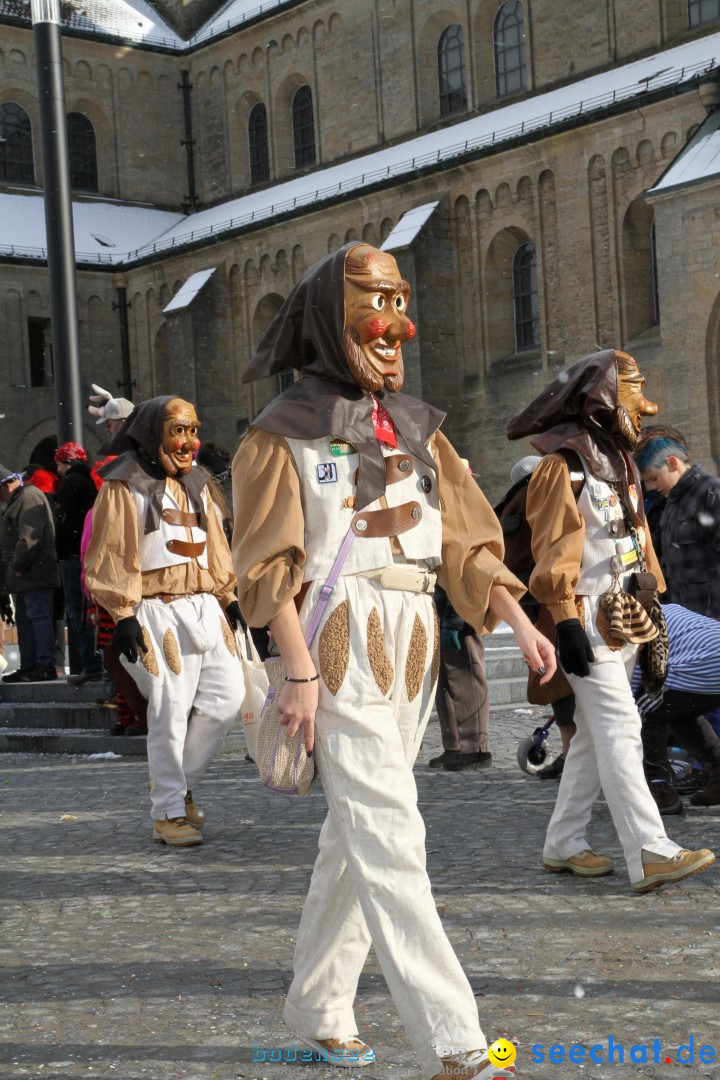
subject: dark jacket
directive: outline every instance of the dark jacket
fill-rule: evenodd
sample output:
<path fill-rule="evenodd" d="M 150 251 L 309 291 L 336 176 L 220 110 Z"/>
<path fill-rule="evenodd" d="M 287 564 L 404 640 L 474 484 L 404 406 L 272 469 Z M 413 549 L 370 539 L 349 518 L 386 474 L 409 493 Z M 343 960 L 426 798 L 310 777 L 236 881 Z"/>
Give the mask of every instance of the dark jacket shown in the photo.
<path fill-rule="evenodd" d="M 669 595 L 667 599 L 709 617 L 720 619 L 720 477 L 709 474 L 702 466 L 696 464 L 684 473 L 667 497 L 660 523 L 662 538 L 662 569 L 668 583 Z"/>
<path fill-rule="evenodd" d="M 6 577 L 5 588 L 8 593 L 19 593 L 34 589 L 51 589 L 60 586 L 55 548 L 55 535 L 52 514 L 46 496 L 31 484 L 17 489 L 9 503 L 5 506 L 0 525 L 0 547 Z"/>
<path fill-rule="evenodd" d="M 56 529 L 56 546 L 58 559 L 64 559 L 80 553 L 80 544 L 85 518 L 88 511 L 93 505 L 97 496 L 97 489 L 91 475 L 91 466 L 86 462 L 78 462 L 70 467 L 62 479 L 55 497 L 57 510 Z"/>

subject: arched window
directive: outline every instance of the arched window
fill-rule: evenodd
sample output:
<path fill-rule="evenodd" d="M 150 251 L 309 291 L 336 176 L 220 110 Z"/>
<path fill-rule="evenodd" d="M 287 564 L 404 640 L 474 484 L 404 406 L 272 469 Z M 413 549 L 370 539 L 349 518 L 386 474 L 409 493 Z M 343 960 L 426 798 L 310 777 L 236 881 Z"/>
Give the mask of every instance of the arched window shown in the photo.
<path fill-rule="evenodd" d="M 522 89 L 526 86 L 525 73 L 524 30 L 523 8 L 520 0 L 509 0 L 499 8 L 495 21 L 494 32 L 494 43 L 496 74 L 496 87 L 498 95 L 503 96 Z"/>
<path fill-rule="evenodd" d="M 255 184 L 269 180 L 270 173 L 269 162 L 268 128 L 266 106 L 262 103 L 257 103 L 251 111 L 248 123 L 248 135 L 251 183 Z"/>
<path fill-rule="evenodd" d="M 292 99 L 292 121 L 295 165 L 298 169 L 316 163 L 312 93 L 310 87 L 305 84 L 297 90 Z"/>
<path fill-rule="evenodd" d="M 518 248 L 513 260 L 513 290 L 516 348 L 518 352 L 540 347 L 540 336 L 535 247 L 532 243 L 527 243 Z"/>
<path fill-rule="evenodd" d="M 95 132 L 92 124 L 88 117 L 81 113 L 69 113 L 67 119 L 71 182 L 71 187 L 76 190 L 98 192 L 98 177 Z"/>
<path fill-rule="evenodd" d="M 688 21 L 691 28 L 719 20 L 720 18 L 720 0 L 689 0 L 688 7 Z"/>
<path fill-rule="evenodd" d="M 14 102 L 7 102 L 0 105 L 0 180 L 22 183 L 34 184 L 34 176 L 31 123 L 28 115 L 22 107 Z"/>
<path fill-rule="evenodd" d="M 467 106 L 467 99 L 463 58 L 464 44 L 463 28 L 458 24 L 452 24 L 443 31 L 438 44 L 438 74 L 440 107 L 441 115 L 447 115 L 451 113 L 464 110 Z"/>

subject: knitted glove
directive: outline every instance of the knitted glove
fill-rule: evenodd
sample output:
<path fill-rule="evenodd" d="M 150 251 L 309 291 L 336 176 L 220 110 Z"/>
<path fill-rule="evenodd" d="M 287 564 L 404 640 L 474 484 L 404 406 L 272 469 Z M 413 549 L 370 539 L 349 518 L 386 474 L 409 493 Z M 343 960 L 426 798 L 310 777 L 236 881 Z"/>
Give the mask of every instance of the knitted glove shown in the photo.
<path fill-rule="evenodd" d="M 441 639 L 442 645 L 448 649 L 458 651 L 461 649 L 462 645 L 459 633 L 457 630 L 447 627 L 443 627 L 441 631 Z"/>
<path fill-rule="evenodd" d="M 244 629 L 245 625 L 238 602 L 237 600 L 233 600 L 225 609 L 225 613 L 230 625 L 234 631 L 240 628 Z"/>
<path fill-rule="evenodd" d="M 113 634 L 113 643 L 121 654 L 131 663 L 137 662 L 140 650 L 147 653 L 147 648 L 144 641 L 140 624 L 135 616 L 119 619 Z"/>
<path fill-rule="evenodd" d="M 579 677 L 587 677 L 590 673 L 589 664 L 596 660 L 586 633 L 578 619 L 572 618 L 559 622 L 556 626 L 556 643 L 558 655 L 562 666 L 566 673 L 575 675 Z"/>

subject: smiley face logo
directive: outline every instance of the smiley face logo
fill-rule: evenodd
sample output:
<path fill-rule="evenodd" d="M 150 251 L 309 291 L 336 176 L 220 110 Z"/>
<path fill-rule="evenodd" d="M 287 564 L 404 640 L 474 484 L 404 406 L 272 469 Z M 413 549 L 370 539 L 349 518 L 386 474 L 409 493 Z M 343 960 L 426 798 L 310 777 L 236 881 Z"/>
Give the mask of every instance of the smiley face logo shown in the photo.
<path fill-rule="evenodd" d="M 491 1063 L 499 1068 L 503 1068 L 513 1064 L 517 1053 L 515 1045 L 503 1037 L 492 1043 L 488 1049 L 488 1057 Z"/>

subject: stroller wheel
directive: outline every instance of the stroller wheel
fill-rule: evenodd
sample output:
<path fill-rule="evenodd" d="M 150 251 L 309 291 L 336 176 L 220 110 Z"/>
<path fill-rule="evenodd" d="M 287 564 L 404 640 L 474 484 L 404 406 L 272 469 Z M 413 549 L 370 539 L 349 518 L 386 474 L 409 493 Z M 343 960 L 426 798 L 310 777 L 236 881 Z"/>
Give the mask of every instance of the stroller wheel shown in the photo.
<path fill-rule="evenodd" d="M 520 768 L 529 775 L 534 775 L 541 768 L 552 763 L 556 756 L 547 745 L 547 729 L 537 728 L 534 733 L 524 739 L 518 744 L 517 753 L 517 761 Z"/>

